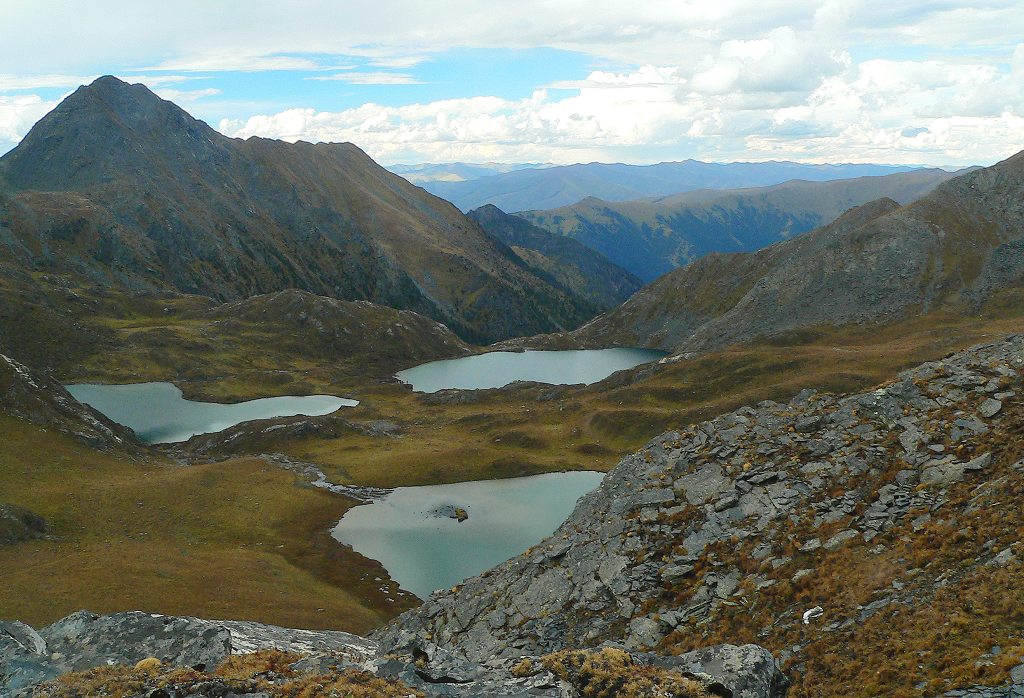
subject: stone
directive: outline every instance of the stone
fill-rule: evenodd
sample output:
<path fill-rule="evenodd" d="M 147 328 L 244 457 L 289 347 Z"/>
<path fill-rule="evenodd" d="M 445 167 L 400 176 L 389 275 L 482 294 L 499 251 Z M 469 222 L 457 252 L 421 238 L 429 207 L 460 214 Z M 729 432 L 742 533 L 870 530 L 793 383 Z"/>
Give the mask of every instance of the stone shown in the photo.
<path fill-rule="evenodd" d="M 823 548 L 830 551 L 837 549 L 847 542 L 859 537 L 860 535 L 856 530 L 848 529 L 837 533 L 822 544 Z"/>
<path fill-rule="evenodd" d="M 772 655 L 758 645 L 718 645 L 712 647 L 694 651 L 675 657 L 648 656 L 650 664 L 662 668 L 686 671 L 698 675 L 705 674 L 712 677 L 728 689 L 734 698 L 784 698 L 790 682 L 779 669 Z"/>
<path fill-rule="evenodd" d="M 694 568 L 692 565 L 673 565 L 665 568 L 661 573 L 661 578 L 668 583 L 673 583 L 691 574 Z"/>
<path fill-rule="evenodd" d="M 676 488 L 682 492 L 687 501 L 692 505 L 702 504 L 709 499 L 731 488 L 731 480 L 725 477 L 720 466 L 711 464 L 680 478 L 677 482 Z"/>
<path fill-rule="evenodd" d="M 813 538 L 804 543 L 799 549 L 802 552 L 812 552 L 818 550 L 823 546 L 819 538 Z"/>
<path fill-rule="evenodd" d="M 982 402 L 979 408 L 979 412 L 983 418 L 988 418 L 993 417 L 1000 412 L 1004 404 L 999 400 L 991 398 L 988 398 Z"/>
<path fill-rule="evenodd" d="M 792 576 L 791 581 L 795 583 L 804 578 L 814 573 L 813 569 L 804 568 L 799 570 Z"/>
<path fill-rule="evenodd" d="M 819 430 L 823 425 L 825 421 L 824 416 L 819 414 L 800 419 L 795 424 L 795 428 L 797 432 L 808 433 Z"/>
<path fill-rule="evenodd" d="M 1024 663 L 1023 663 L 1016 666 L 1011 670 L 1010 675 L 1012 683 L 1017 684 L 1024 684 Z"/>
<path fill-rule="evenodd" d="M 920 480 L 923 485 L 947 485 L 958 482 L 964 478 L 966 472 L 982 470 L 990 466 L 992 459 L 991 453 L 986 453 L 966 463 L 950 462 L 941 462 L 924 468 L 921 473 Z"/>
<path fill-rule="evenodd" d="M 42 517 L 24 508 L 11 504 L 0 504 L 0 545 L 9 545 L 45 537 L 48 531 L 48 525 Z"/>
<path fill-rule="evenodd" d="M 1007 565 L 1014 561 L 1016 556 L 1012 548 L 1006 548 L 996 555 L 993 559 L 990 564 L 994 566 L 1000 566 L 1002 567 Z"/>

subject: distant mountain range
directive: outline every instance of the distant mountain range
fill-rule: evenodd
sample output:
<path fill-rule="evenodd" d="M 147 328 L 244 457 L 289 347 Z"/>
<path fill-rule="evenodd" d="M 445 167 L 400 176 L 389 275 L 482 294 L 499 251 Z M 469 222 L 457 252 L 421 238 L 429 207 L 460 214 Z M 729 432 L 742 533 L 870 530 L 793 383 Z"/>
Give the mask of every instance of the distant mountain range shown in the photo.
<path fill-rule="evenodd" d="M 913 202 L 956 174 L 938 169 L 921 169 L 882 176 L 869 176 L 827 182 L 791 181 L 769 187 L 719 191 L 701 190 L 664 197 L 615 203 L 588 197 L 575 205 L 544 211 L 529 211 L 516 214 L 549 231 L 575 239 L 648 282 L 665 273 L 712 252 L 735 252 L 754 251 L 828 223 L 848 209 L 882 197 L 889 197 L 902 204 Z"/>
<path fill-rule="evenodd" d="M 659 278 L 618 308 L 594 320 L 573 335 L 578 341 L 597 346 L 619 345 L 656 347 L 675 352 L 699 351 L 724 347 L 760 336 L 815 327 L 887 321 L 910 314 L 944 309 L 957 314 L 972 314 L 986 301 L 1019 304 L 1024 275 L 1024 152 L 990 167 L 969 172 L 943 183 L 919 201 L 903 206 L 886 197 L 852 210 L 824 227 L 751 254 L 711 254 Z"/>
<path fill-rule="evenodd" d="M 618 201 L 663 196 L 701 189 L 729 189 L 768 186 L 795 179 L 818 181 L 885 175 L 915 169 L 910 167 L 866 164 L 804 164 L 789 162 L 737 163 L 711 163 L 688 160 L 650 165 L 636 165 L 595 163 L 522 169 L 459 181 L 419 181 L 428 191 L 451 202 L 465 212 L 491 203 L 506 212 L 548 209 L 571 205 L 587 197 L 593 197 L 607 201 Z"/>
<path fill-rule="evenodd" d="M 546 164 L 534 163 L 521 163 L 511 164 L 490 162 L 486 163 L 467 163 L 458 162 L 452 163 L 397 164 L 385 167 L 391 172 L 399 175 L 413 183 L 421 185 L 431 182 L 459 182 L 472 180 L 487 176 L 499 174 L 525 169 L 537 169 L 551 166 Z"/>
<path fill-rule="evenodd" d="M 416 312 L 444 323 L 463 339 L 479 343 L 578 326 L 597 312 L 592 304 L 551 283 L 547 271 L 536 269 L 449 204 L 383 169 L 352 144 L 293 144 L 256 138 L 241 140 L 227 138 L 140 85 L 129 85 L 113 77 L 103 77 L 73 93 L 35 125 L 19 146 L 0 159 L 0 253 L 6 298 L 37 298 L 31 285 L 66 274 L 94 285 L 136 293 L 179 291 L 227 301 L 293 288 L 345 300 L 366 300 Z M 0 346 L 19 344 L 8 336 L 24 313 L 2 302 Z M 39 324 L 20 322 L 23 331 Z"/>

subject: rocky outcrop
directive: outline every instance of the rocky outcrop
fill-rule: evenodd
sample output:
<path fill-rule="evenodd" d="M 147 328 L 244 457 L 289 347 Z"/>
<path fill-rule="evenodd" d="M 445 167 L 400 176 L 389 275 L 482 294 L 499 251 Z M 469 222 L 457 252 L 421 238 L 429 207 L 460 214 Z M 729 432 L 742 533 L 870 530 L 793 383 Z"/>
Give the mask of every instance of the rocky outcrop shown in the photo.
<path fill-rule="evenodd" d="M 898 526 L 919 530 L 942 514 L 951 489 L 963 481 L 989 477 L 996 466 L 986 434 L 1003 423 L 1007 404 L 1017 400 L 1024 364 L 1024 336 L 1015 336 L 901 373 L 895 381 L 869 393 L 840 397 L 804 391 L 787 404 L 764 402 L 679 431 L 663 434 L 616 466 L 552 536 L 524 554 L 463 583 L 457 590 L 439 592 L 374 635 L 385 647 L 406 647 L 430 641 L 477 662 L 614 641 L 629 650 L 654 647 L 676 630 L 712 625 L 720 611 L 756 607 L 760 597 L 784 579 L 788 585 L 816 572 L 813 566 L 794 564 L 794 555 L 807 560 L 852 546 L 873 546 L 872 540 Z M 903 603 L 899 581 L 860 612 L 862 622 L 891 603 Z M 975 564 L 1007 565 L 1016 560 L 1013 546 L 996 555 L 993 541 Z M 790 607 L 764 636 L 801 624 L 805 608 Z M 855 620 L 826 622 L 831 630 L 853 628 Z"/>
<path fill-rule="evenodd" d="M 0 413 L 25 420 L 42 427 L 54 429 L 90 446 L 103 449 L 136 452 L 140 449 L 131 430 L 113 422 L 91 408 L 76 401 L 59 383 L 48 377 L 35 372 L 5 355 L 0 354 Z"/>
<path fill-rule="evenodd" d="M 30 511 L 15 505 L 0 503 L 0 546 L 13 544 L 45 537 L 49 528 L 47 522 L 40 516 Z"/>
<path fill-rule="evenodd" d="M 62 674 L 98 667 L 153 668 L 160 666 L 183 667 L 209 673 L 232 657 L 270 649 L 295 655 L 289 660 L 290 668 L 332 677 L 351 670 L 401 684 L 428 696 L 460 696 L 466 698 L 529 696 L 556 698 L 596 695 L 587 691 L 587 680 L 559 669 L 565 663 L 542 657 L 524 657 L 511 661 L 470 662 L 434 645 L 390 649 L 386 654 L 372 641 L 342 632 L 294 630 L 248 622 L 216 621 L 133 612 L 99 616 L 81 610 L 39 631 L 19 622 L 0 623 L 0 695 L 29 696 L 38 684 Z M 613 686 L 655 671 L 708 693 L 675 695 L 711 695 L 741 698 L 773 698 L 783 694 L 786 685 L 770 654 L 755 646 L 738 647 L 723 645 L 675 657 L 619 653 L 613 666 L 607 666 L 603 680 Z M 188 686 L 180 695 L 223 696 L 230 685 L 209 675 L 199 682 L 193 673 L 177 679 Z M 234 685 L 232 695 L 257 694 L 257 684 Z M 176 695 L 174 683 L 162 686 L 163 695 Z M 150 697 L 153 687 L 126 694 Z"/>
<path fill-rule="evenodd" d="M 203 669 L 215 667 L 233 654 L 253 652 L 263 649 L 278 649 L 306 654 L 329 653 L 339 655 L 354 665 L 364 661 L 374 653 L 375 646 L 362 638 L 344 632 L 295 630 L 239 621 L 213 621 L 131 612 L 100 616 L 81 610 L 38 631 L 20 622 L 0 622 L 0 695 L 11 696 L 28 695 L 38 683 L 68 672 L 102 666 L 133 665 L 148 658 L 156 658 L 165 664 Z"/>

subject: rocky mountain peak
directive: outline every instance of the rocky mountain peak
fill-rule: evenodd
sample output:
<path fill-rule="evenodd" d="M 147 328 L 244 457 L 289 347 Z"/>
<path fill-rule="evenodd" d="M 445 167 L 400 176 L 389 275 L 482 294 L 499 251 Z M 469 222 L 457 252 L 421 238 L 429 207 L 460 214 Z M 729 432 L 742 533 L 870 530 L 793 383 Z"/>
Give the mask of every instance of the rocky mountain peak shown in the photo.
<path fill-rule="evenodd" d="M 207 156 L 227 139 L 171 102 L 162 99 L 142 84 L 129 84 L 111 76 L 104 76 L 76 90 L 34 126 L 19 145 L 0 160 L 4 176 L 15 188 L 49 190 L 83 189 L 116 180 L 127 172 L 146 174 L 148 170 L 159 169 L 167 160 L 186 162 Z"/>

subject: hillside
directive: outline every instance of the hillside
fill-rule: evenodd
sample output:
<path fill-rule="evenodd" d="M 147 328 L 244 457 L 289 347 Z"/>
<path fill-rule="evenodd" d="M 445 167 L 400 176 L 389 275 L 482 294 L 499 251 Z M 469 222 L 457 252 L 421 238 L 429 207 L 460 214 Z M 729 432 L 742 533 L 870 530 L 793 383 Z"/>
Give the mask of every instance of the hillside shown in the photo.
<path fill-rule="evenodd" d="M 818 181 L 890 174 L 914 169 L 900 166 L 846 164 L 820 165 L 785 162 L 741 163 L 713 163 L 689 160 L 646 165 L 591 163 L 518 170 L 464 181 L 436 181 L 422 183 L 427 190 L 453 203 L 465 212 L 489 204 L 509 212 L 548 209 L 572 205 L 590 196 L 607 201 L 623 201 L 647 197 L 664 196 L 701 189 L 730 189 L 768 186 L 796 179 Z"/>
<path fill-rule="evenodd" d="M 19 145 L 0 161 L 0 245 L 9 264 L 23 271 L 72 274 L 97 285 L 135 292 L 176 291 L 227 301 L 292 288 L 348 300 L 366 300 L 417 312 L 442 322 L 466 340 L 481 342 L 577 325 L 589 318 L 579 300 L 550 285 L 504 246 L 496 243 L 452 206 L 379 167 L 354 145 L 228 139 L 141 86 L 105 77 L 77 90 L 36 124 Z"/>
<path fill-rule="evenodd" d="M 1024 273 L 1021 251 L 1024 241 L 1024 152 L 988 168 L 967 173 L 943 183 L 923 199 L 904 207 L 886 198 L 852 210 L 823 228 L 751 254 L 713 255 L 665 275 L 636 294 L 622 306 L 593 321 L 572 336 L 583 343 L 640 345 L 680 352 L 719 348 L 756 337 L 805 328 L 891 321 L 912 313 L 947 309 L 954 313 L 971 314 L 984 302 L 1016 303 Z"/>
<path fill-rule="evenodd" d="M 1024 685 L 1024 646 L 1020 634 L 1021 514 L 1015 503 L 1024 487 L 1020 366 L 1024 336 L 1016 335 L 910 369 L 876 390 L 844 397 L 804 390 L 785 404 L 768 401 L 663 434 L 618 464 L 552 536 L 518 557 L 433 597 L 372 636 L 385 648 L 439 645 L 471 660 L 492 661 L 610 642 L 636 652 L 648 648 L 675 655 L 723 639 L 759 642 L 776 653 L 793 683 L 789 696 L 934 695 L 975 685 Z"/>
<path fill-rule="evenodd" d="M 773 186 L 724 191 L 701 190 L 664 197 L 615 203 L 589 198 L 569 206 L 543 211 L 527 211 L 516 214 L 549 231 L 572 238 L 595 250 L 649 282 L 661 275 L 713 252 L 747 252 L 754 251 L 828 223 L 850 208 L 886 196 L 904 205 L 916 200 L 955 175 L 938 169 L 924 169 L 901 173 L 824 182 L 792 181 Z"/>
<path fill-rule="evenodd" d="M 551 233 L 520 218 L 505 213 L 496 207 L 488 205 L 467 213 L 468 217 L 476 222 L 488 233 L 510 247 L 533 267 L 543 271 L 552 283 L 593 304 L 601 312 L 619 305 L 643 285 L 640 279 L 592 249 L 570 238 Z"/>

